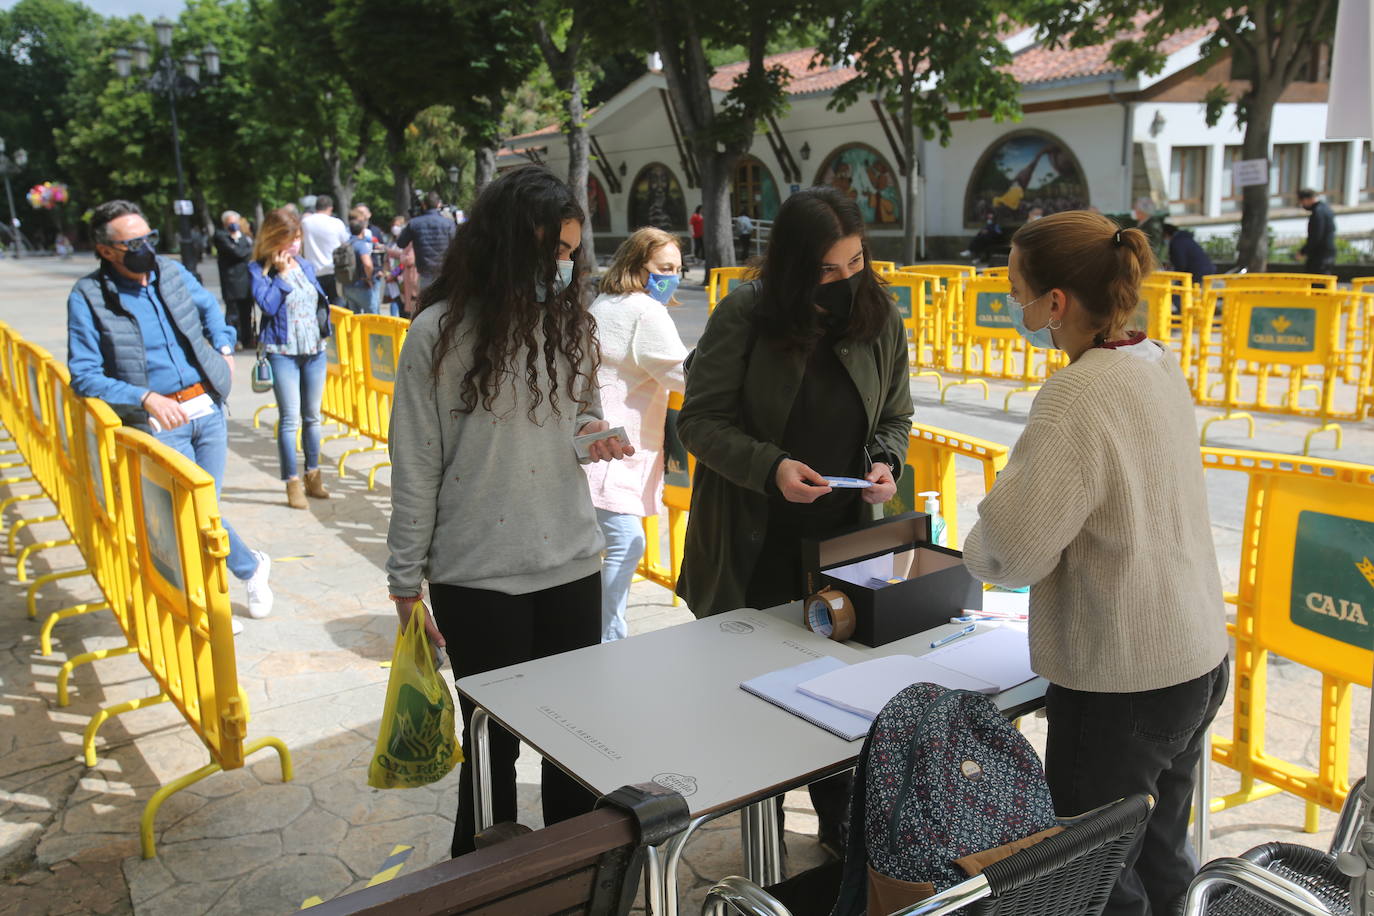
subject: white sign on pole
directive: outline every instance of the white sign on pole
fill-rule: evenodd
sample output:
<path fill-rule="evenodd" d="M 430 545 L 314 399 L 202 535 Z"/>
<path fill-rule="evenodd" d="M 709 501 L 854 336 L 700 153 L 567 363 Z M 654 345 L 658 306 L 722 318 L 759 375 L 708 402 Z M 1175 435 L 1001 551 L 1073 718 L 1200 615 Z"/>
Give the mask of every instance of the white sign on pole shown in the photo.
<path fill-rule="evenodd" d="M 194 215 L 194 210 L 193 201 L 182 199 L 174 201 L 174 212 L 178 215 Z"/>
<path fill-rule="evenodd" d="M 1254 185 L 1267 185 L 1269 181 L 1269 161 L 1265 159 L 1254 159 L 1252 160 L 1241 160 L 1234 163 L 1232 167 L 1233 183 L 1236 189 Z"/>

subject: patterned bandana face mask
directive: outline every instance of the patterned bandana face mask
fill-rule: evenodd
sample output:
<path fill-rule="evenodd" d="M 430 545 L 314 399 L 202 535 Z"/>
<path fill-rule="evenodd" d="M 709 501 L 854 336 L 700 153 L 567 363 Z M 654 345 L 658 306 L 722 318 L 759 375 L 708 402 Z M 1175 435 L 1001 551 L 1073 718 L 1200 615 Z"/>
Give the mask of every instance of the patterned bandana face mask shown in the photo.
<path fill-rule="evenodd" d="M 672 298 L 680 283 L 681 277 L 675 274 L 671 275 L 658 274 L 650 272 L 646 286 L 646 292 L 654 299 L 666 305 Z"/>

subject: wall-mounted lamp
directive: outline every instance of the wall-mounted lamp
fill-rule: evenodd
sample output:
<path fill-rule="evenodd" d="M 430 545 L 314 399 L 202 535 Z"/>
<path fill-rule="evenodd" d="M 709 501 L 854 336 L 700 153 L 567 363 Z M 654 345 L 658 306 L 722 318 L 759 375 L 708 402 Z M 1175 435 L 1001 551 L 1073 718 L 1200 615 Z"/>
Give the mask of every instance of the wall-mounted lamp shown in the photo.
<path fill-rule="evenodd" d="M 808 142 L 804 142 L 799 149 L 800 158 L 804 161 L 808 161 L 811 153 L 811 148 Z"/>
<path fill-rule="evenodd" d="M 627 174 L 627 165 L 623 160 L 619 167 L 619 175 L 624 178 Z"/>
<path fill-rule="evenodd" d="M 1166 124 L 1166 121 L 1161 112 L 1156 110 L 1154 117 L 1149 127 L 1149 132 L 1152 137 L 1157 137 L 1163 130 Z"/>

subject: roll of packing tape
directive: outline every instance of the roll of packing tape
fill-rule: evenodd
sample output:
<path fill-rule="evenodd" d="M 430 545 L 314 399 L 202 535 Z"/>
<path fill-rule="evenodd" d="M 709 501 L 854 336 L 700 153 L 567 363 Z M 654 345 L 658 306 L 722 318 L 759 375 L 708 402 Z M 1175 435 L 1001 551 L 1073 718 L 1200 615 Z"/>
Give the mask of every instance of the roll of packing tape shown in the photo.
<path fill-rule="evenodd" d="M 851 601 L 843 592 L 831 587 L 827 587 L 807 599 L 804 607 L 806 625 L 809 630 L 837 641 L 847 640 L 853 635 L 856 625 L 856 615 Z"/>

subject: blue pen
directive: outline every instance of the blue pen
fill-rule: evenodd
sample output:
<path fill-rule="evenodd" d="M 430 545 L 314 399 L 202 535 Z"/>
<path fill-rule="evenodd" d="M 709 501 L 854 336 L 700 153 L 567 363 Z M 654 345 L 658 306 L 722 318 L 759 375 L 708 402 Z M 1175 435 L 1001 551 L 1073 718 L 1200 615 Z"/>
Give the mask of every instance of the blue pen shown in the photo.
<path fill-rule="evenodd" d="M 954 633 L 931 642 L 930 649 L 938 648 L 947 644 L 954 640 L 971 633 L 976 629 L 976 624 L 972 624 Z"/>

